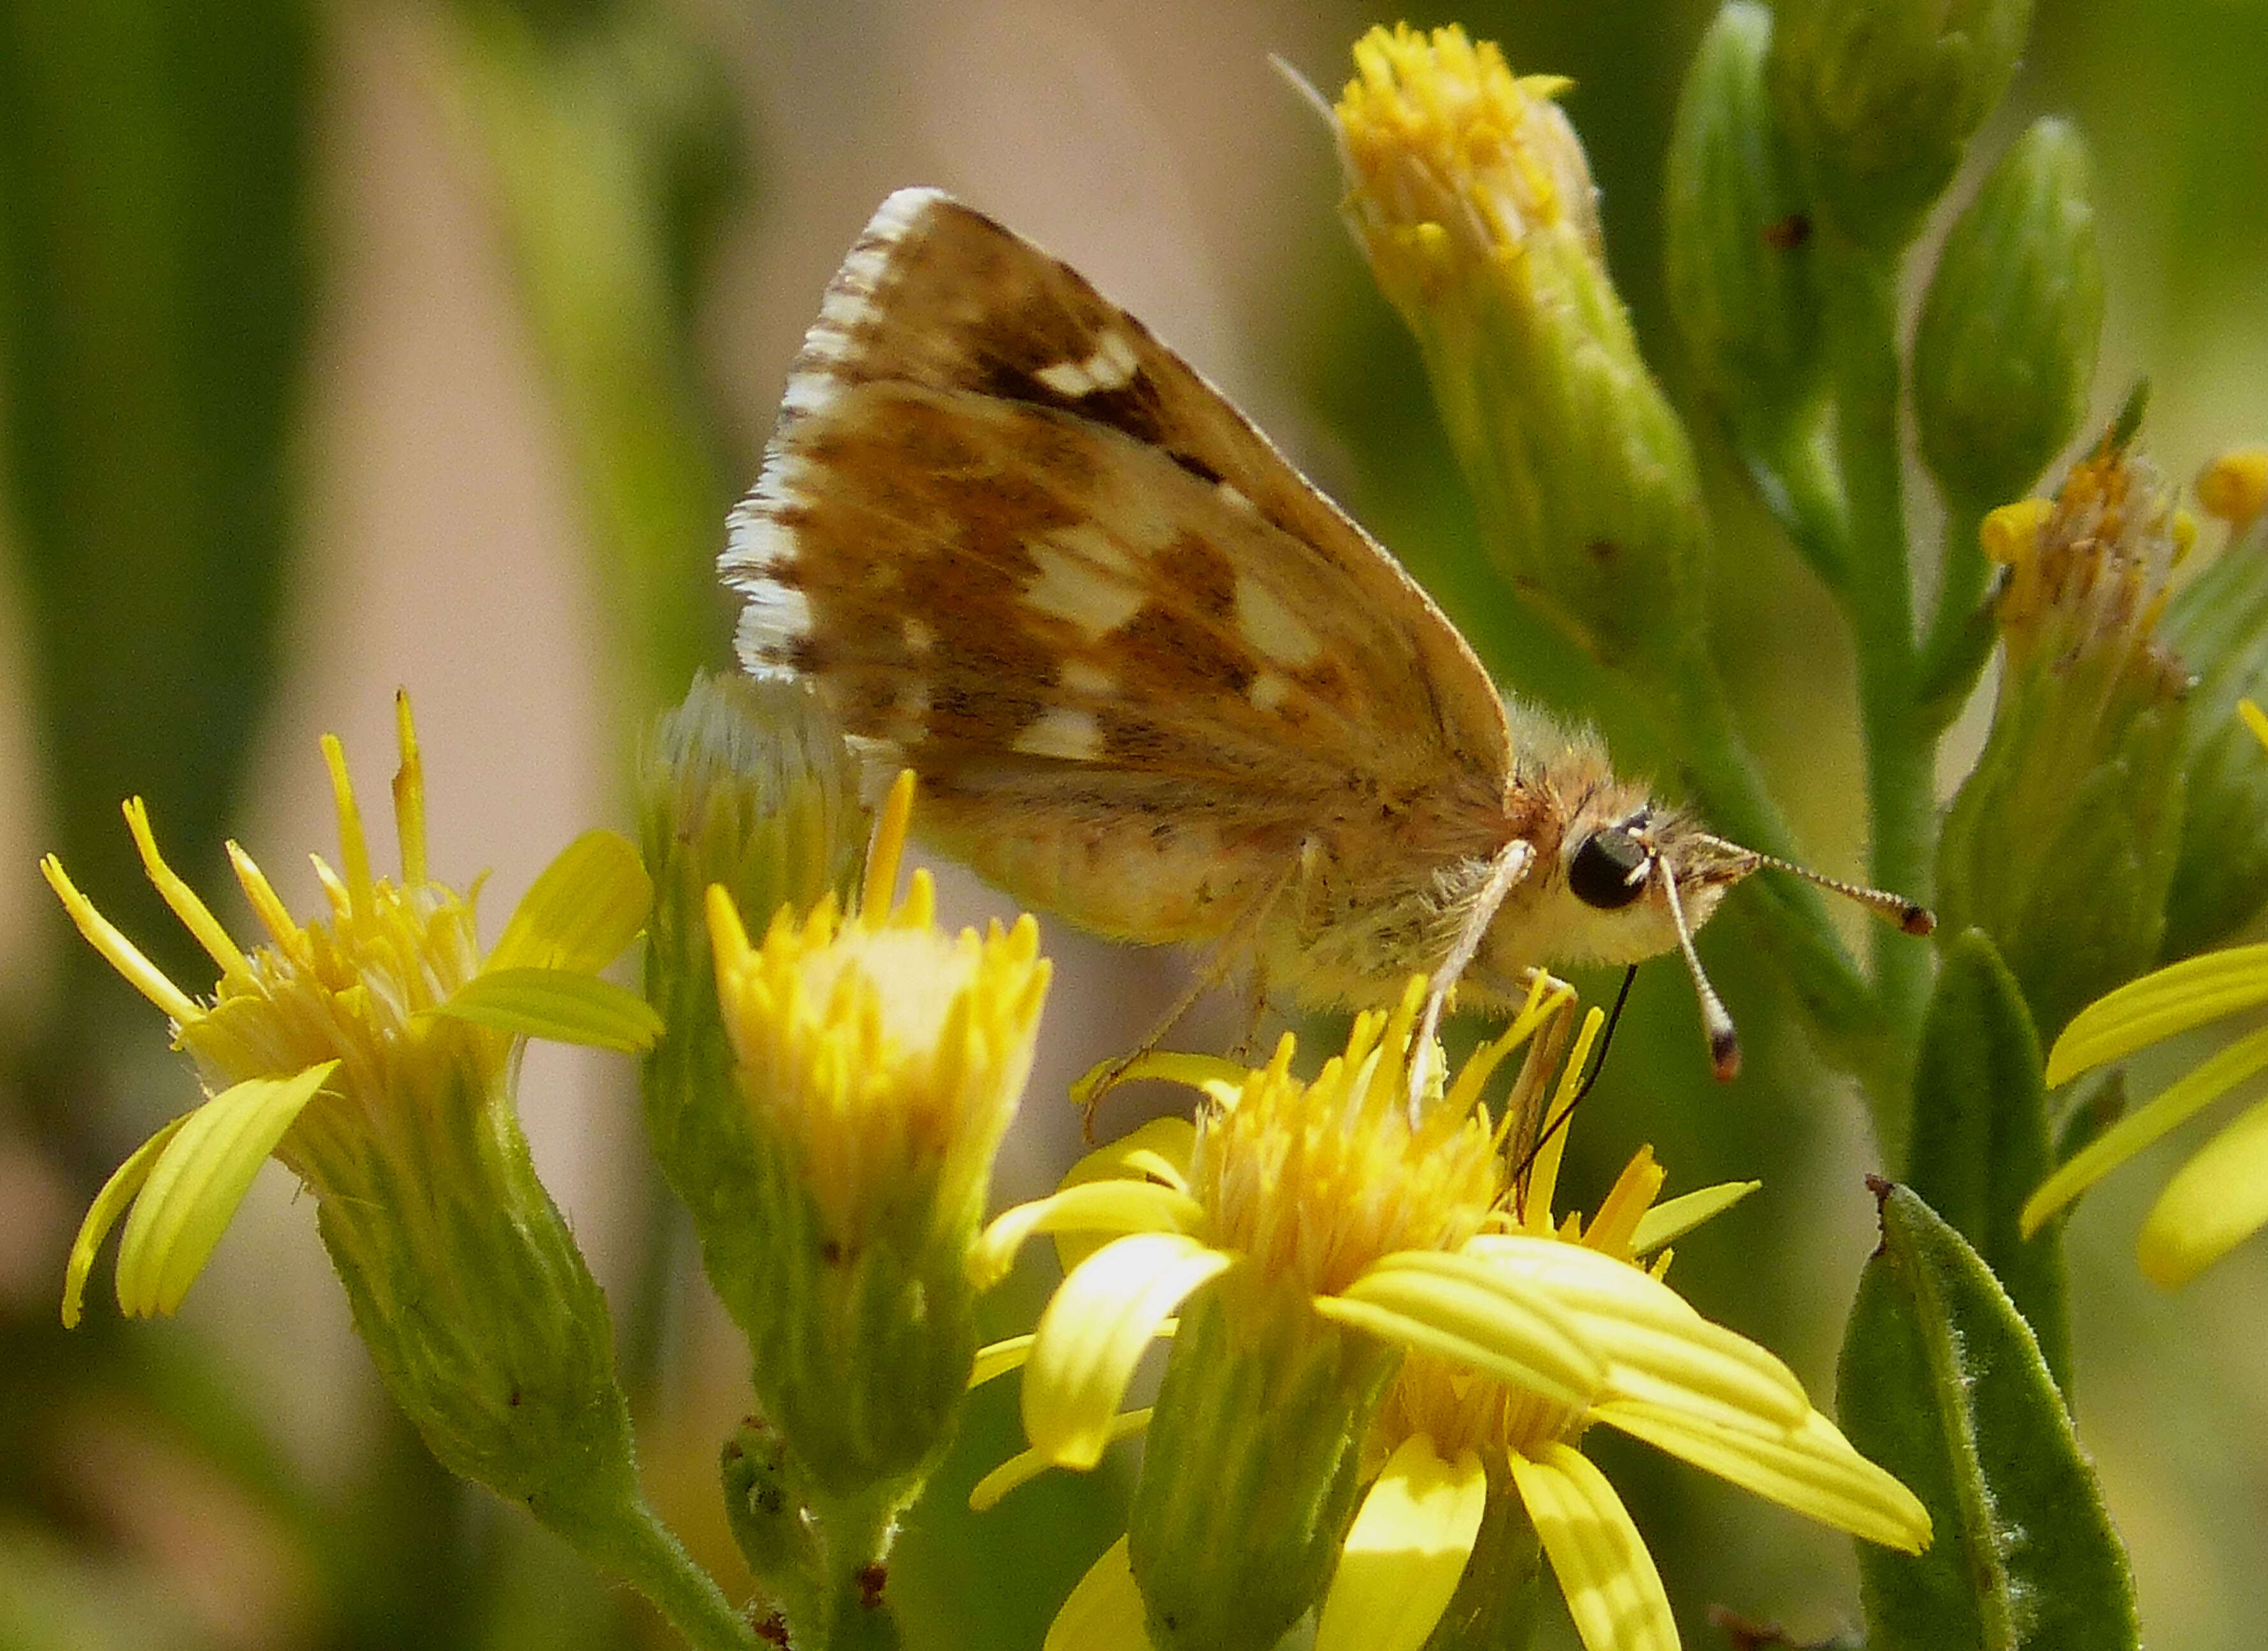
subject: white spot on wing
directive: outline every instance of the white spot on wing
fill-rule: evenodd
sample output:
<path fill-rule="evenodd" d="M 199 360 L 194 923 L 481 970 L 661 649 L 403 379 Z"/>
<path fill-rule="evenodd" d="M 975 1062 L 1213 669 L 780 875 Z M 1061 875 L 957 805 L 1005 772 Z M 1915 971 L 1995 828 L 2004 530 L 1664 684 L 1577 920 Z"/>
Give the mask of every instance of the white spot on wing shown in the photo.
<path fill-rule="evenodd" d="M 1048 389 L 1068 399 L 1121 389 L 1132 381 L 1139 371 L 1139 358 L 1129 339 L 1114 329 L 1101 335 L 1092 354 L 1082 361 L 1057 363 L 1038 370 L 1034 376 Z"/>
<path fill-rule="evenodd" d="M 1049 709 L 1021 732 L 1013 743 L 1013 750 L 1027 755 L 1075 761 L 1090 761 L 1101 755 L 1103 742 L 1101 727 L 1093 715 L 1084 710 L 1059 707 Z"/>
<path fill-rule="evenodd" d="M 1257 509 L 1249 497 L 1230 482 L 1225 480 L 1216 483 L 1216 491 L 1219 497 L 1232 508 L 1246 513 L 1257 514 Z"/>
<path fill-rule="evenodd" d="M 1040 612 L 1077 626 L 1091 640 L 1099 639 L 1132 619 L 1145 601 L 1142 590 L 1101 573 L 1090 563 L 1044 541 L 1029 547 L 1040 572 L 1021 593 L 1024 602 Z"/>
<path fill-rule="evenodd" d="M 1321 641 L 1274 592 L 1249 576 L 1239 576 L 1235 589 L 1235 609 L 1239 634 L 1262 655 L 1289 669 L 1297 670 L 1310 664 L 1321 655 Z"/>
<path fill-rule="evenodd" d="M 1113 671 L 1083 659 L 1073 658 L 1064 661 L 1058 675 L 1059 685 L 1070 692 L 1096 697 L 1112 696 L 1118 691 L 1118 679 Z"/>
<path fill-rule="evenodd" d="M 908 651 L 917 655 L 927 654 L 933 648 L 935 641 L 934 632 L 925 622 L 917 617 L 908 616 L 902 619 L 901 625 L 902 638 Z"/>
<path fill-rule="evenodd" d="M 1287 677 L 1275 671 L 1263 670 L 1255 675 L 1247 690 L 1248 701 L 1257 709 L 1264 713 L 1278 709 L 1290 695 L 1292 683 Z"/>

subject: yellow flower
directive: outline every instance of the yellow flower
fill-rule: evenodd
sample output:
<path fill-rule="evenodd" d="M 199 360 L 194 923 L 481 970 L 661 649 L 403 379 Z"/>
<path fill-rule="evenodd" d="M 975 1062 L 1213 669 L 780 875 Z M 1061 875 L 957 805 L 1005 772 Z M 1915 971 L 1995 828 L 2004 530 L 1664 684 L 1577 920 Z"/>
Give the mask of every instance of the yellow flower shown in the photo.
<path fill-rule="evenodd" d="M 1770 1354 L 1703 1318 L 1659 1280 L 1666 1252 L 1651 1272 L 1632 1263 L 1751 1191 L 1754 1184 L 1711 1188 L 1655 1207 L 1662 1172 L 1641 1151 L 1587 1229 L 1573 1217 L 1554 1230 L 1548 1202 L 1565 1134 L 1553 1131 L 1536 1156 L 1523 1200 L 1498 1176 L 1491 1209 L 1463 1208 L 1439 1246 L 1378 1257 L 1315 1311 L 1389 1337 L 1408 1350 L 1361 1442 L 1366 1493 L 1342 1539 L 1336 1530 L 1317 1646 L 1414 1647 L 1425 1643 L 1464 1575 L 1496 1486 L 1511 1486 L 1542 1537 L 1592 1647 L 1676 1643 L 1650 1560 L 1613 1492 L 1572 1445 L 1590 1421 L 1604 1420 L 1841 1528 L 1913 1549 L 1927 1540 L 1927 1516 L 1905 1489 L 1856 1454 Z M 1171 1119 L 1152 1125 L 1076 1170 L 1056 1209 L 1130 1216 L 1144 1200 L 1165 1210 L 1196 1185 L 1201 1140 Z M 1067 1599 L 1049 1635 L 1049 1647 L 1144 1648 L 1159 1637 L 1154 1611 L 1146 1625 L 1132 1537 L 1108 1551 Z M 980 1376 L 1026 1360 L 1027 1427 L 1035 1420 L 1034 1387 L 1050 1328 L 1045 1317 L 1034 1339 L 993 1349 Z M 1522 1324 L 1550 1326 L 1580 1357 L 1547 1376 L 1532 1350 L 1506 1357 Z M 983 1507 L 1047 1465 L 1038 1449 L 1002 1466 L 972 1498 Z M 1538 1098 L 1558 1050 L 1548 1038 L 1532 1050 L 1517 1092 Z M 1599 1019 L 1594 1010 L 1555 1094 L 1563 1118 Z M 1468 1105 L 1506 1044 L 1498 1044 L 1466 1068 L 1452 1094 Z M 1319 1138 L 1340 1132 L 1344 1114 L 1310 1100 L 1307 1120 Z M 1359 1024 L 1347 1064 L 1376 1053 L 1375 1028 Z M 1329 1226 L 1330 1204 L 1300 1204 L 1313 1227 Z M 1242 1090 L 1208 1081 L 1215 1108 Z M 1111 1435 L 1144 1425 L 1138 1413 L 1116 1420 Z M 1502 1131 L 1489 1134 L 1490 1156 L 1502 1166 Z M 1391 1288 L 1397 1314 L 1371 1310 Z M 1509 1116 L 1535 1118 L 1541 1108 L 1513 1104 Z"/>
<path fill-rule="evenodd" d="M 1470 1241 L 1464 1251 L 1569 1312 L 1603 1361 L 1604 1378 L 1587 1405 L 1565 1406 L 1429 1354 L 1407 1358 L 1373 1428 L 1369 1454 L 1381 1464 L 1350 1531 L 1316 1633 L 1317 1651 L 1415 1651 L 1462 1587 L 1481 1610 L 1512 1596 L 1535 1552 L 1495 1554 L 1491 1575 L 1474 1573 L 1476 1545 L 1493 1500 L 1515 1499 L 1551 1566 L 1589 1651 L 1673 1651 L 1679 1642 L 1667 1598 L 1643 1539 L 1609 1483 L 1577 1448 L 1587 1427 L 1603 1422 L 1838 1530 L 1911 1552 L 1927 1545 L 1931 1522 L 1913 1493 L 1859 1453 L 1809 1402 L 1793 1375 L 1765 1349 L 1704 1318 L 1662 1281 L 1669 1240 L 1753 1190 L 1754 1183 L 1712 1188 L 1655 1207 L 1665 1174 L 1644 1148 L 1631 1161 L 1587 1228 L 1572 1214 L 1555 1229 L 1549 1212 L 1557 1138 L 1540 1155 L 1523 1219 Z"/>
<path fill-rule="evenodd" d="M 536 1173 L 515 1111 L 519 1043 L 535 1035 L 630 1052 L 653 1041 L 661 1023 L 644 1001 L 596 975 L 637 935 L 651 886 L 630 843 L 608 832 L 579 837 L 538 877 L 484 958 L 478 943 L 472 896 L 429 877 L 421 768 L 407 698 L 397 697 L 399 882 L 373 874 L 357 801 L 338 741 L 325 737 L 342 845 L 338 869 L 316 862 L 328 910 L 302 924 L 239 847 L 227 848 L 267 943 L 245 950 L 161 857 L 138 798 L 125 811 L 146 868 L 165 900 L 221 970 L 210 1002 L 180 989 L 99 914 L 49 855 L 42 869 L 85 936 L 173 1021 L 175 1044 L 194 1059 L 210 1098 L 158 1132 L 110 1178 L 85 1219 L 68 1265 L 63 1317 L 74 1324 L 99 1244 L 131 1204 L 116 1269 L 120 1306 L 131 1316 L 174 1310 L 271 1153 L 314 1192 L 319 1231 L 347 1293 L 354 1323 L 387 1386 L 444 1466 L 526 1509 L 595 1562 L 631 1581 L 697 1644 L 747 1644 L 746 1623 L 652 1514 L 641 1493 L 604 1298 Z"/>
<path fill-rule="evenodd" d="M 372 876 L 361 820 L 339 742 L 325 737 L 341 837 L 342 869 L 315 862 L 330 906 L 327 916 L 299 924 L 251 858 L 233 841 L 226 848 L 269 943 L 247 952 L 161 857 L 140 798 L 125 803 L 127 822 L 158 891 L 222 971 L 210 1002 L 182 991 L 94 908 L 50 855 L 41 869 L 87 941 L 172 1019 L 176 1044 L 194 1059 L 210 1098 L 159 1131 L 109 1179 L 87 1214 L 70 1258 L 63 1310 L 66 1325 L 77 1323 L 84 1285 L 107 1229 L 132 1206 L 116 1268 L 120 1307 L 131 1317 L 173 1311 L 210 1256 L 263 1160 L 272 1154 L 325 1200 L 367 1193 L 372 1157 L 406 1134 L 446 1125 L 429 1113 L 445 1095 L 481 1096 L 502 1090 L 517 1038 L 530 1034 L 629 1051 L 652 1041 L 659 1024 L 643 1001 L 595 975 L 637 934 L 650 893 L 634 849 L 614 833 L 593 833 L 573 842 L 533 885 L 488 958 L 480 956 L 471 897 L 428 877 L 421 769 L 406 696 L 396 702 L 402 767 L 395 783 L 401 865 L 400 883 Z"/>
<path fill-rule="evenodd" d="M 913 775 L 902 774 L 879 823 L 858 914 L 844 919 L 830 893 L 807 917 L 784 906 L 753 944 L 726 892 L 712 886 L 707 903 L 719 1004 L 755 1139 L 755 1204 L 764 1211 L 760 1273 L 742 1302 L 764 1413 L 828 1491 L 841 1495 L 921 1470 L 945 1442 L 977 1346 L 968 1267 L 998 1146 L 1021 1096 L 1049 976 L 1033 919 L 949 937 L 935 928 L 933 880 L 917 869 L 903 901 L 890 904 L 913 804 Z"/>
<path fill-rule="evenodd" d="M 2056 1087 L 2165 1038 L 2268 1002 L 2268 944 L 2224 948 L 2174 964 L 2120 987 L 2082 1010 L 2057 1040 L 2047 1061 L 2046 1082 Z M 2168 1288 L 2185 1282 L 2268 1222 L 2268 1101 L 2257 1103 L 2220 1130 L 2176 1173 L 2147 1215 L 2138 1241 L 2138 1260 L 2146 1277 Z M 2268 1066 L 2268 1029 L 2240 1038 L 2073 1155 L 2031 1195 L 2021 1211 L 2021 1229 L 2027 1237 L 2109 1172 Z M 2268 715 L 2249 699 L 2238 708 L 2248 727 L 2268 746 Z"/>

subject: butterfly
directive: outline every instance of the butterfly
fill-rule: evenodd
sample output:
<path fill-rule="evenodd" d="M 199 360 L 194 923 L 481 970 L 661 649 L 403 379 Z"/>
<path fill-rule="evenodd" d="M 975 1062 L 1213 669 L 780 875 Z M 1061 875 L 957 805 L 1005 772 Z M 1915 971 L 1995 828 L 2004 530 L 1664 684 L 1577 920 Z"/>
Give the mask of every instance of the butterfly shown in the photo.
<path fill-rule="evenodd" d="M 828 287 L 793 365 L 759 481 L 733 514 L 720 572 L 745 600 L 736 645 L 747 669 L 806 681 L 878 761 L 912 767 L 923 786 L 922 835 L 1018 899 L 1114 939 L 1210 948 L 1197 988 L 1248 966 L 1256 987 L 1307 1007 L 1386 1005 L 1415 972 L 1428 975 L 1427 1034 L 1452 988 L 1471 1007 L 1516 1005 L 1538 969 L 1682 953 L 1694 978 L 1718 1075 L 1738 1069 L 1738 1038 L 1690 940 L 1728 889 L 1763 865 L 1778 866 L 1864 900 L 1917 933 L 1929 914 L 1904 899 L 1839 883 L 1728 842 L 1615 774 L 1600 743 L 1501 694 L 1457 628 L 1385 549 L 1306 479 L 1217 389 L 1065 263 L 939 190 L 909 187 L 883 202 Z"/>

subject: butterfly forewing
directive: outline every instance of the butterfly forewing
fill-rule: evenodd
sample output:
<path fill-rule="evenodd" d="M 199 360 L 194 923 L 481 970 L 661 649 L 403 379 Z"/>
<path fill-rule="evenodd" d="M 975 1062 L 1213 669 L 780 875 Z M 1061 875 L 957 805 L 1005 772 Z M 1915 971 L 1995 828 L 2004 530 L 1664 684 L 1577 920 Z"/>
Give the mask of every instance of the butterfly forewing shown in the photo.
<path fill-rule="evenodd" d="M 1449 854 L 1487 852 L 1502 820 L 1511 756 L 1504 710 L 1484 671 L 1454 629 L 1402 571 L 1198 375 L 1069 268 L 977 213 L 932 191 L 907 190 L 887 201 L 837 275 L 795 366 L 762 478 L 736 516 L 725 571 L 748 598 L 740 643 L 747 664 L 811 679 L 855 735 L 884 744 L 924 778 L 929 833 L 1015 892 L 1108 933 L 1147 940 L 1213 935 L 1283 874 L 1305 841 L 1401 818 Z"/>

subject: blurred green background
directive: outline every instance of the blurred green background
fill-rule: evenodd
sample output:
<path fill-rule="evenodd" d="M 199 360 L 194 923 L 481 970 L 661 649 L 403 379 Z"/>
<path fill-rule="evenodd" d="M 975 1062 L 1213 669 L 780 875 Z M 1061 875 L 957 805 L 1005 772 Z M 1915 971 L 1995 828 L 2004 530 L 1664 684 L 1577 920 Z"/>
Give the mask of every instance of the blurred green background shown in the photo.
<path fill-rule="evenodd" d="M 1196 361 L 1482 628 L 1493 593 L 1456 573 L 1470 523 L 1410 347 L 1333 218 L 1339 187 L 1326 132 L 1267 70 L 1271 50 L 1333 88 L 1356 33 L 1395 14 L 1349 4 L 871 0 L 793 6 L 718 0 L 462 0 L 462 4 L 0 0 L 0 1647 L 607 1647 L 667 1643 L 658 1626 L 511 1510 L 446 1481 L 381 1401 L 289 1178 L 272 1167 L 176 1321 L 123 1326 L 101 1295 L 80 1332 L 56 1324 L 63 1258 L 80 1211 L 113 1164 L 193 1093 L 150 1010 L 70 936 L 33 866 L 51 848 L 107 913 L 189 986 L 207 983 L 134 865 L 117 801 L 144 794 L 177 866 L 218 893 L 222 834 L 239 836 L 297 902 L 314 898 L 299 852 L 330 843 L 316 734 L 338 730 L 372 787 L 389 766 L 388 692 L 408 685 L 425 732 L 437 872 L 460 881 L 490 867 L 493 915 L 585 825 L 626 822 L 625 760 L 640 726 L 725 651 L 730 614 L 709 573 L 726 506 L 752 475 L 789 358 L 836 260 L 882 194 L 908 181 L 943 184 L 1071 259 Z M 2268 437 L 2268 4 L 2257 0 L 2103 0 L 2041 6 L 2028 60 L 1980 154 L 2043 110 L 2073 115 L 2094 146 L 2110 297 L 2098 417 L 2144 372 L 2155 383 L 2148 444 L 2176 475 L 2223 444 Z M 1766 1192 L 1680 1248 L 1678 1280 L 1699 1306 L 1786 1355 L 1822 1400 L 1872 1217 L 1860 1109 L 1800 1046 L 1771 980 L 1719 930 L 1703 943 L 1751 1047 L 1738 1083 L 1709 1084 L 1685 983 L 1667 963 L 1646 970 L 1567 1183 L 1587 1204 L 1641 1140 L 1684 1186 L 1760 1175 Z M 2112 1179 L 2072 1225 L 2078 1419 L 2133 1553 L 2149 1636 L 2204 1651 L 2253 1647 L 2268 1510 L 2268 1260 L 2256 1244 L 2176 1298 L 2139 1283 L 2131 1237 L 2158 1175 L 2147 1163 Z M 616 1310 L 656 1502 L 734 1589 L 743 1582 L 715 1511 L 714 1449 L 744 1405 L 744 1373 L 637 1138 L 628 1066 L 534 1051 L 522 1092 L 534 1149 Z M 1750 730 L 1816 862 L 1852 870 L 1863 846 L 1847 663 L 1830 611 L 1706 443 L 1720 515 L 1717 639 Z M 1502 40 L 1516 70 L 1565 72 L 1602 192 L 1611 261 L 1664 378 L 1680 378 L 1659 290 L 1660 151 L 1703 5 L 1535 0 L 1410 15 Z M 1013 1445 L 1012 1391 L 1000 1384 L 907 1534 L 895 1584 L 934 1646 L 1032 1647 L 1063 1592 L 1117 1529 L 1121 1474 L 1051 1479 L 976 1520 L 956 1494 Z M 1849 1625 L 1854 1598 L 1846 1544 L 1639 1449 L 1601 1442 L 1697 1646 L 1712 1602 L 1816 1639 Z M 1112 950 L 1058 929 L 1047 1047 L 1003 1171 L 1002 1200 L 1043 1188 L 1076 1148 L 1064 1084 L 1142 1031 L 1175 990 L 1175 962 Z M 951 877 L 948 917 L 997 906 L 982 887 Z M 1027 1324 L 1036 1276 L 998 1307 L 1003 1331 Z"/>

